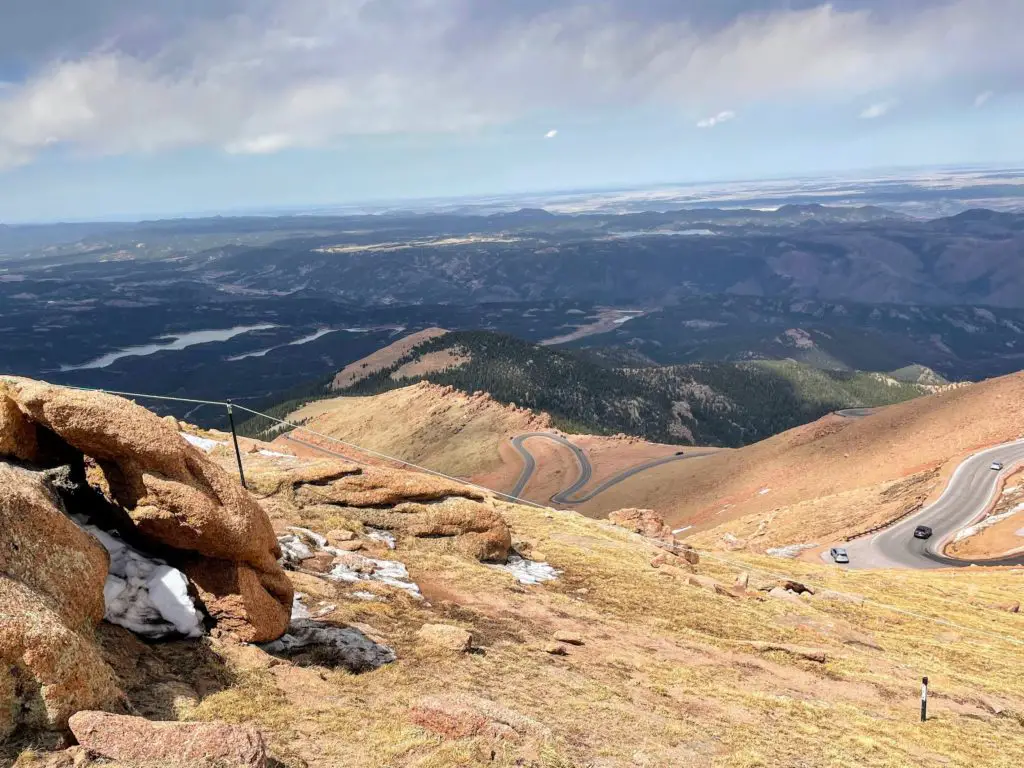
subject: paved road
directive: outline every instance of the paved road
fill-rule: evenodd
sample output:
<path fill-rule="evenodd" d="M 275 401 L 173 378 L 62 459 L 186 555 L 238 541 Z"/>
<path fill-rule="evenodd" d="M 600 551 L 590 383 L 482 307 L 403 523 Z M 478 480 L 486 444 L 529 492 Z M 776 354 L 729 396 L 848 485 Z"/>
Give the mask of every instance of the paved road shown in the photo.
<path fill-rule="evenodd" d="M 666 457 L 637 465 L 609 479 L 583 496 L 575 496 L 591 481 L 593 474 L 593 468 L 585 452 L 573 443 L 560 435 L 546 432 L 524 433 L 512 439 L 512 444 L 524 461 L 524 468 L 510 495 L 516 497 L 521 497 L 536 470 L 536 460 L 525 446 L 525 440 L 538 438 L 547 439 L 570 449 L 573 453 L 579 467 L 579 475 L 572 485 L 553 495 L 550 500 L 555 503 L 567 505 L 577 505 L 589 501 L 610 488 L 646 470 L 672 462 L 704 456 L 711 454 L 692 454 L 688 453 Z"/>
<path fill-rule="evenodd" d="M 905 568 L 928 569 L 976 565 L 997 566 L 1024 566 L 1024 555 L 996 560 L 970 562 L 947 557 L 941 554 L 945 545 L 957 531 L 971 524 L 985 512 L 997 492 L 999 481 L 1013 470 L 1013 465 L 1024 462 L 1024 439 L 973 454 L 958 467 L 942 495 L 937 501 L 920 512 L 881 532 L 845 545 L 853 568 Z M 927 525 L 935 531 L 931 539 L 923 540 L 913 538 L 913 530 L 920 525 Z M 1001 471 L 990 470 L 990 465 L 998 460 L 1006 468 Z"/>

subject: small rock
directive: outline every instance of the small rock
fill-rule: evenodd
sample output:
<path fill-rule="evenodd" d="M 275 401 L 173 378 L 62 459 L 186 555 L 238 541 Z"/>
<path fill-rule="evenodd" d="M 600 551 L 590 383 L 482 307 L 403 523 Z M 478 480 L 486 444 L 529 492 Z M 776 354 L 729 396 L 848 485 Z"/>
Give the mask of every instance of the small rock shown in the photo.
<path fill-rule="evenodd" d="M 571 645 L 580 646 L 584 646 L 584 639 L 577 633 L 564 630 L 555 631 L 554 640 L 560 643 L 565 643 Z"/>
<path fill-rule="evenodd" d="M 685 544 L 677 543 L 675 551 L 678 556 L 691 565 L 698 565 L 700 562 L 700 558 L 699 554 L 692 546 Z"/>
<path fill-rule="evenodd" d="M 301 568 L 317 573 L 327 573 L 332 569 L 335 560 L 335 556 L 328 552 L 316 552 L 311 558 L 304 559 L 301 563 Z"/>
<path fill-rule="evenodd" d="M 822 649 L 813 648 L 783 644 L 763 642 L 750 642 L 749 645 L 755 650 L 762 652 L 766 652 L 777 651 L 786 653 L 790 655 L 819 663 L 825 663 L 827 659 L 826 652 Z"/>
<path fill-rule="evenodd" d="M 347 552 L 356 552 L 362 550 L 364 546 L 363 542 L 356 540 L 351 541 L 344 541 L 338 542 L 333 545 L 335 549 Z"/>
<path fill-rule="evenodd" d="M 326 534 L 326 538 L 329 544 L 337 547 L 342 542 L 347 542 L 355 540 L 357 537 L 355 533 L 351 531 L 343 529 L 335 529 L 330 531 Z"/>
<path fill-rule="evenodd" d="M 813 595 L 815 590 L 799 582 L 791 580 L 786 580 L 781 583 L 781 585 L 784 589 L 789 590 L 798 594 L 802 594 L 807 593 Z"/>
<path fill-rule="evenodd" d="M 543 552 L 533 549 L 530 553 L 529 559 L 535 562 L 547 562 L 547 557 Z"/>
<path fill-rule="evenodd" d="M 431 646 L 457 652 L 467 652 L 472 646 L 472 636 L 470 632 L 455 626 L 436 624 L 426 624 L 416 633 L 419 640 Z"/>
<path fill-rule="evenodd" d="M 564 656 L 568 655 L 568 649 L 563 643 L 550 643 L 543 648 L 545 652 L 552 655 Z"/>
<path fill-rule="evenodd" d="M 162 418 L 162 421 L 176 431 L 180 431 L 180 426 L 178 421 L 173 415 L 168 415 Z"/>
<path fill-rule="evenodd" d="M 80 745 L 91 752 L 121 763 L 158 765 L 164 768 L 198 768 L 202 766 L 225 768 L 266 768 L 267 752 L 262 735 L 252 727 L 222 723 L 153 722 L 140 717 L 115 715 L 94 711 L 77 712 L 70 718 L 69 727 Z"/>
<path fill-rule="evenodd" d="M 749 583 L 750 573 L 744 572 L 738 575 L 734 583 L 735 588 L 746 591 L 748 589 Z"/>
<path fill-rule="evenodd" d="M 991 713 L 998 716 L 1006 711 L 1006 706 L 999 700 L 988 695 L 979 695 L 978 700 L 982 706 Z"/>
<path fill-rule="evenodd" d="M 1012 613 L 1020 613 L 1020 602 L 1015 601 L 1013 602 L 996 604 L 992 606 L 995 610 Z"/>
<path fill-rule="evenodd" d="M 377 569 L 377 565 L 370 559 L 354 553 L 350 553 L 336 557 L 333 561 L 333 566 L 342 566 L 351 572 L 366 575 L 373 574 Z"/>

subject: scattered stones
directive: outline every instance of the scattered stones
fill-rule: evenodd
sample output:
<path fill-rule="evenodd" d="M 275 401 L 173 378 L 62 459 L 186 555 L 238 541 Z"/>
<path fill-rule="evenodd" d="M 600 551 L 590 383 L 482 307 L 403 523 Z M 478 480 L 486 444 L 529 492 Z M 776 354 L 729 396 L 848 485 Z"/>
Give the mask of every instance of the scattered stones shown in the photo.
<path fill-rule="evenodd" d="M 164 768 L 264 768 L 267 764 L 267 751 L 262 735 L 252 727 L 219 723 L 152 722 L 140 717 L 124 716 L 95 711 L 83 711 L 71 716 L 70 729 L 81 746 L 91 752 L 106 758 L 130 765 L 158 765 Z"/>
<path fill-rule="evenodd" d="M 750 647 L 759 652 L 782 652 L 800 658 L 818 663 L 825 663 L 827 659 L 826 651 L 821 649 L 785 644 L 752 641 L 748 643 Z"/>
<path fill-rule="evenodd" d="M 609 522 L 650 539 L 662 542 L 671 546 L 675 543 L 675 538 L 670 527 L 666 524 L 662 515 L 652 510 L 651 509 L 624 509 L 612 512 L 608 516 Z"/>
<path fill-rule="evenodd" d="M 510 709 L 503 707 L 492 701 L 465 694 L 454 694 L 446 696 L 434 696 L 422 698 L 412 706 L 409 712 L 410 720 L 415 724 L 449 739 L 484 737 L 505 741 L 517 741 L 528 736 L 543 738 L 550 732 L 537 722 Z"/>
<path fill-rule="evenodd" d="M 420 641 L 434 647 L 457 652 L 468 652 L 472 646 L 472 637 L 471 633 L 459 627 L 437 624 L 426 624 L 418 631 L 417 636 Z"/>
<path fill-rule="evenodd" d="M 553 636 L 555 641 L 561 643 L 578 646 L 582 646 L 585 644 L 582 636 L 578 633 L 565 630 L 560 630 L 555 632 Z"/>

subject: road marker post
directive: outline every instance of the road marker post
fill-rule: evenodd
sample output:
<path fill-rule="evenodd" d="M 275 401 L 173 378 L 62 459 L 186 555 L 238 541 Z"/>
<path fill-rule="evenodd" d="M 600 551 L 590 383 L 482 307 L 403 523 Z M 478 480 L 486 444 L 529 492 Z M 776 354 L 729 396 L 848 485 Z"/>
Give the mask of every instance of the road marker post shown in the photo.
<path fill-rule="evenodd" d="M 927 677 L 922 677 L 921 698 L 921 722 L 927 722 L 927 702 L 929 678 Z"/>
<path fill-rule="evenodd" d="M 234 448 L 239 473 L 242 486 L 247 489 L 244 473 L 241 455 L 238 442 L 233 414 L 233 407 L 231 399 L 227 399 L 225 403 L 227 410 Z"/>

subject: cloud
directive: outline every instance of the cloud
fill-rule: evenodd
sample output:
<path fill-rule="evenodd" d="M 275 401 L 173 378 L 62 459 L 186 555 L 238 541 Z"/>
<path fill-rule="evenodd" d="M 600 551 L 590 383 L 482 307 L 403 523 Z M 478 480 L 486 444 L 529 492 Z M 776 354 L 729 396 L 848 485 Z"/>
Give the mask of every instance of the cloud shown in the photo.
<path fill-rule="evenodd" d="M 877 119 L 886 115 L 894 108 L 898 105 L 898 100 L 894 99 L 890 99 L 885 101 L 872 104 L 861 112 L 859 116 L 862 119 Z"/>
<path fill-rule="evenodd" d="M 545 134 L 545 139 L 553 139 L 558 136 L 559 132 L 557 129 L 552 129 Z"/>
<path fill-rule="evenodd" d="M 922 0 L 898 5 L 880 0 L 813 0 L 700 4 L 652 0 L 524 0 L 514 3 L 454 0 L 151 0 L 144 4 L 122 0 L 52 0 L 64 13 L 44 13 L 38 0 L 5 0 L 0 49 L 19 64 L 0 73 L 11 84 L 0 90 L 0 168 L 27 163 L 53 145 L 89 155 L 160 152 L 182 147 L 213 147 L 245 154 L 334 144 L 352 136 L 476 131 L 552 112 L 585 113 L 649 106 L 708 114 L 725 102 L 738 111 L 762 104 L 842 108 L 873 93 L 913 91 L 922 94 L 1011 82 L 1024 70 L 1024 51 L 1016 32 L 1024 26 L 1024 4 L 1017 0 Z M 724 121 L 721 113 L 702 121 L 710 127 Z"/>
<path fill-rule="evenodd" d="M 719 124 L 730 121 L 736 117 L 736 113 L 730 110 L 726 110 L 715 115 L 701 120 L 696 124 L 698 128 L 712 128 Z"/>
<path fill-rule="evenodd" d="M 974 102 L 974 107 L 979 108 L 985 105 L 995 95 L 993 91 L 987 90 L 978 94 Z"/>

